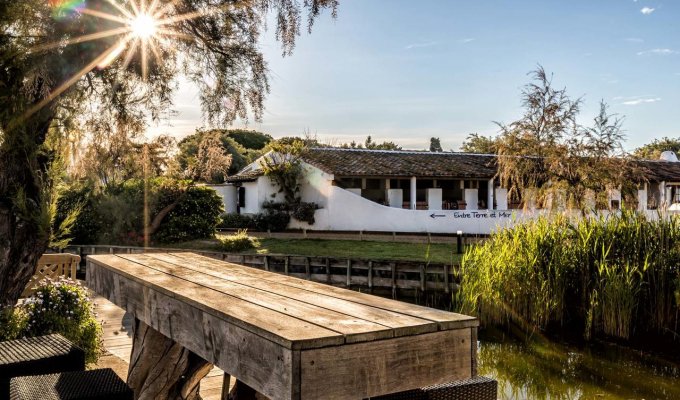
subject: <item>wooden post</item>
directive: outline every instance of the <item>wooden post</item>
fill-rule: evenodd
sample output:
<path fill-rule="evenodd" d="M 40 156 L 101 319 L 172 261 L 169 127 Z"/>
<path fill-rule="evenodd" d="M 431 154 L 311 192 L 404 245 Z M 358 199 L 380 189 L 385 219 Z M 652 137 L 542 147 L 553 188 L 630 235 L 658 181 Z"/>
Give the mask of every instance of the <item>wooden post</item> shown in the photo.
<path fill-rule="evenodd" d="M 287 275 L 289 275 L 289 271 L 290 257 L 288 256 L 286 256 L 284 262 L 284 273 Z"/>
<path fill-rule="evenodd" d="M 423 292 L 427 291 L 426 290 L 426 274 L 425 270 L 426 266 L 424 264 L 420 264 L 420 290 Z"/>
<path fill-rule="evenodd" d="M 270 271 L 269 260 L 269 258 L 266 254 L 264 257 L 264 268 L 266 271 Z"/>
<path fill-rule="evenodd" d="M 450 291 L 449 278 L 449 274 L 448 265 L 446 264 L 443 265 L 444 275 L 445 293 L 447 293 L 447 295 Z"/>
<path fill-rule="evenodd" d="M 397 287 L 396 282 L 396 264 L 397 263 L 393 262 L 391 263 L 390 264 L 391 268 L 392 282 L 392 298 L 396 298 L 396 291 Z"/>
<path fill-rule="evenodd" d="M 346 284 L 347 288 L 350 288 L 351 284 L 351 271 L 352 261 L 351 259 L 347 259 L 347 263 L 346 280 Z"/>
<path fill-rule="evenodd" d="M 326 257 L 325 265 L 326 269 L 326 279 L 327 283 L 331 283 L 331 277 L 330 262 L 330 258 Z"/>
<path fill-rule="evenodd" d="M 368 264 L 368 286 L 371 290 L 373 286 L 373 261 L 369 261 Z"/>
<path fill-rule="evenodd" d="M 310 263 L 310 259 L 309 257 L 305 257 L 305 268 L 306 278 L 307 280 L 311 280 L 311 274 Z"/>
<path fill-rule="evenodd" d="M 160 333 L 136 318 L 133 324 L 133 343 L 130 366 L 128 374 L 127 383 L 133 391 L 135 399 L 153 399 L 196 400 L 200 399 L 199 390 L 200 381 L 207 375 L 213 366 L 195 354 Z"/>

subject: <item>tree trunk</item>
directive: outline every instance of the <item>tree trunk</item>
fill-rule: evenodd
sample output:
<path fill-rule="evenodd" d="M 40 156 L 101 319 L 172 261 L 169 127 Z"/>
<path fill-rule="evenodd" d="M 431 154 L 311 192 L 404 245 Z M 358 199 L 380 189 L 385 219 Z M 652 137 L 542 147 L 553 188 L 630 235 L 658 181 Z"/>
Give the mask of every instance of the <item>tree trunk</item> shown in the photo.
<path fill-rule="evenodd" d="M 46 203 L 50 185 L 50 179 L 47 173 L 50 161 L 49 157 L 39 151 L 53 117 L 53 112 L 47 108 L 36 113 L 29 123 L 12 126 L 0 126 L 1 139 L 0 144 L 0 308 L 14 306 L 34 272 L 38 260 L 49 244 L 50 228 L 49 208 Z"/>
<path fill-rule="evenodd" d="M 127 382 L 134 392 L 135 399 L 141 400 L 154 399 L 181 400 L 200 400 L 199 389 L 200 381 L 212 370 L 212 365 L 195 354 L 158 332 L 141 321 L 135 318 L 133 326 L 133 345 Z"/>

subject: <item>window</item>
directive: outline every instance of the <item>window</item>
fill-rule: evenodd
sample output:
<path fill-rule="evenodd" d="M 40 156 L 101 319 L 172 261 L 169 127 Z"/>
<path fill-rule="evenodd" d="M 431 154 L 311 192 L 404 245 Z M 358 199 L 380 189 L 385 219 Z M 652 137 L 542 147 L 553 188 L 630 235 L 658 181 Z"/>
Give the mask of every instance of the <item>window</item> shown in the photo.
<path fill-rule="evenodd" d="M 242 187 L 242 186 L 238 188 L 238 206 L 241 207 L 245 207 L 245 193 L 246 195 L 245 187 Z"/>

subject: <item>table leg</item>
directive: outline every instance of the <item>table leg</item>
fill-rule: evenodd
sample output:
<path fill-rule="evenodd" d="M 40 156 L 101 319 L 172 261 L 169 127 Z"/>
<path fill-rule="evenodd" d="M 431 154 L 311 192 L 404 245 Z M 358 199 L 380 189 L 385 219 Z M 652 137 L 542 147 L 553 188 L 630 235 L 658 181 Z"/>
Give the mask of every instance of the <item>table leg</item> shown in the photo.
<path fill-rule="evenodd" d="M 227 400 L 267 400 L 266 397 L 258 393 L 252 388 L 241 381 L 236 380 L 235 384 L 229 393 Z"/>
<path fill-rule="evenodd" d="M 152 328 L 135 317 L 133 325 L 133 344 L 127 382 L 134 392 L 135 399 L 150 399 L 191 400 L 200 399 L 199 392 L 199 386 L 201 379 L 207 375 L 213 366 L 198 356 Z"/>

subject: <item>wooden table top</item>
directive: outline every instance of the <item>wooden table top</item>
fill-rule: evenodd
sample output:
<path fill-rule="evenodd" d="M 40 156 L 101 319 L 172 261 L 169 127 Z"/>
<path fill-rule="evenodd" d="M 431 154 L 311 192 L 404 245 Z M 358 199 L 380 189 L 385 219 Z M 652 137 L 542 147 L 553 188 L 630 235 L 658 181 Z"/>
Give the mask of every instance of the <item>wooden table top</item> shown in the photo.
<path fill-rule="evenodd" d="M 94 263 L 126 278 L 220 318 L 289 349 L 300 350 L 408 336 L 477 326 L 478 322 L 472 317 L 401 302 L 222 261 L 191 253 L 149 253 L 143 254 L 98 255 L 88 256 L 88 262 Z"/>

